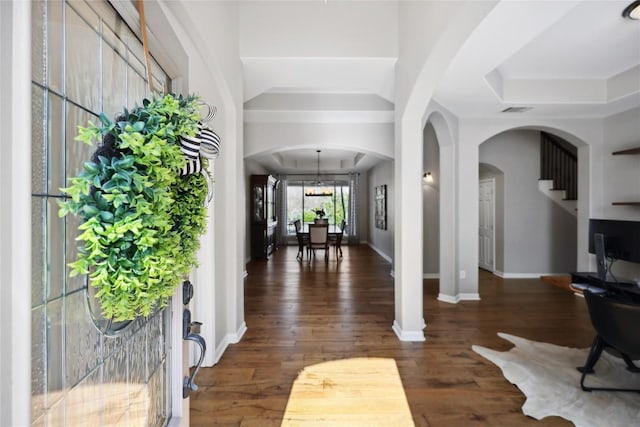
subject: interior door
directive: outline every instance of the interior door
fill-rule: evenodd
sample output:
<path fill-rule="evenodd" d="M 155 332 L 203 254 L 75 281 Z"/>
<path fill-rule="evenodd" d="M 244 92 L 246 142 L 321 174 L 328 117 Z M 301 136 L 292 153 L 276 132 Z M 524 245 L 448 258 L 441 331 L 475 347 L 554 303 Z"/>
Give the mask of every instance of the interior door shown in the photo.
<path fill-rule="evenodd" d="M 481 180 L 479 186 L 479 267 L 493 272 L 495 268 L 494 254 L 495 250 L 495 205 L 494 201 L 495 189 L 495 180 L 493 178 Z"/>

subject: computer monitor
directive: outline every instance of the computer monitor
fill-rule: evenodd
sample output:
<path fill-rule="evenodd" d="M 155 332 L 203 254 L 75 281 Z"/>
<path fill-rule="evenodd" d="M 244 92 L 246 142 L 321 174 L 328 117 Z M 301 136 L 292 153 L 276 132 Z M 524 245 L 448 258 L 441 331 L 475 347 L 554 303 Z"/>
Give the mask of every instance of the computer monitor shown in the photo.
<path fill-rule="evenodd" d="M 606 253 L 605 244 L 605 239 L 603 233 L 593 233 L 596 257 L 597 268 L 597 272 L 598 278 L 604 282 L 606 282 L 607 276 Z"/>
<path fill-rule="evenodd" d="M 597 219 L 590 219 L 589 224 L 589 252 L 597 255 L 596 248 L 596 241 L 595 236 L 599 234 L 603 236 L 604 252 L 606 258 L 631 262 L 636 263 L 640 263 L 640 222 L 636 221 Z"/>

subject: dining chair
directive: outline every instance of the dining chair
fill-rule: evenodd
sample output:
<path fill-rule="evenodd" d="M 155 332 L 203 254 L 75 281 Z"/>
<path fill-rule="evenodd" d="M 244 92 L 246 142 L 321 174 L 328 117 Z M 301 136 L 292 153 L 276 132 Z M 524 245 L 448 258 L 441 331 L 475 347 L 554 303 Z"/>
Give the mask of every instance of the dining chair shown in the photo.
<path fill-rule="evenodd" d="M 294 223 L 298 245 L 298 252 L 296 257 L 300 262 L 303 258 L 304 250 L 308 240 L 306 235 L 302 231 L 302 226 L 300 220 L 295 220 Z"/>
<path fill-rule="evenodd" d="M 341 260 L 343 257 L 343 255 L 341 247 L 341 243 L 344 235 L 344 231 L 346 227 L 346 221 L 342 220 L 340 227 L 340 232 L 335 234 L 335 236 L 332 240 L 331 245 L 335 247 L 336 259 L 337 260 Z"/>
<path fill-rule="evenodd" d="M 309 241 L 307 245 L 307 251 L 308 261 L 310 264 L 311 258 L 311 253 L 312 251 L 315 258 L 315 250 L 325 250 L 325 261 L 328 262 L 329 243 L 328 236 L 328 224 L 309 224 Z"/>

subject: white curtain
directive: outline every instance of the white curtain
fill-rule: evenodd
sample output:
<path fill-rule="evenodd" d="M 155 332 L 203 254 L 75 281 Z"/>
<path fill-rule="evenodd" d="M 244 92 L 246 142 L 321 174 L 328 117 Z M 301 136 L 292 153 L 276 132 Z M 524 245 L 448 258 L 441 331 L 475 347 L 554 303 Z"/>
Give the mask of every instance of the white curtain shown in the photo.
<path fill-rule="evenodd" d="M 359 212 L 358 206 L 359 182 L 359 173 L 349 173 L 349 221 L 347 226 L 348 240 L 348 244 L 360 244 L 360 237 L 358 220 Z"/>
<path fill-rule="evenodd" d="M 277 225 L 278 241 L 281 244 L 287 244 L 288 234 L 287 205 L 287 174 L 280 174 L 276 176 L 279 181 L 277 194 L 278 212 L 278 227 Z"/>

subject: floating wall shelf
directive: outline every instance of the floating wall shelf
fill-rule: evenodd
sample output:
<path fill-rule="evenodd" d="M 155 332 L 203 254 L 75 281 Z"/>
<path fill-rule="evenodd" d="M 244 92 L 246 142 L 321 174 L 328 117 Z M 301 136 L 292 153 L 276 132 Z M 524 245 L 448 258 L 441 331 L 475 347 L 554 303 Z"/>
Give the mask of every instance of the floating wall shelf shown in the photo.
<path fill-rule="evenodd" d="M 612 152 L 612 155 L 633 155 L 640 154 L 640 147 L 636 147 L 634 148 L 633 148 Z M 613 201 L 612 206 L 640 206 L 640 201 L 629 201 L 627 202 L 614 202 Z"/>
<path fill-rule="evenodd" d="M 627 155 L 640 154 L 640 147 L 636 147 L 638 148 L 634 148 L 623 150 L 613 152 L 612 155 Z"/>

